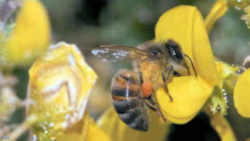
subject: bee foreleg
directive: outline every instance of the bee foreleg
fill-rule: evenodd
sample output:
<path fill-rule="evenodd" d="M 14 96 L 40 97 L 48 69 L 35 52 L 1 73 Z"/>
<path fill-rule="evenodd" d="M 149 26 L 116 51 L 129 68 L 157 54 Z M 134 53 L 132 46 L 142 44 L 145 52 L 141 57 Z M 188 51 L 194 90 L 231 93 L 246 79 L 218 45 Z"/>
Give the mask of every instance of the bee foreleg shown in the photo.
<path fill-rule="evenodd" d="M 171 74 L 172 76 L 174 71 L 172 66 L 168 66 L 165 73 L 162 73 L 162 79 L 164 84 L 163 85 L 165 91 L 169 97 L 171 102 L 173 101 L 173 99 L 170 93 L 169 92 L 167 85 L 166 84 L 168 80 L 169 82 L 171 78 Z"/>

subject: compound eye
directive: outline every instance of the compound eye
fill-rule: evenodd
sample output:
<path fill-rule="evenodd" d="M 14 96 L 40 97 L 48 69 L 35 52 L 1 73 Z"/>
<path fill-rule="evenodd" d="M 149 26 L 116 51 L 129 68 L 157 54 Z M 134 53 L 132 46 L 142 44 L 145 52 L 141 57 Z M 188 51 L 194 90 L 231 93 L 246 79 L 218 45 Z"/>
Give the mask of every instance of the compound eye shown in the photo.
<path fill-rule="evenodd" d="M 183 55 L 181 51 L 180 46 L 178 44 L 171 40 L 169 40 L 165 45 L 165 46 L 167 49 L 169 54 L 172 59 L 178 62 L 183 60 Z"/>
<path fill-rule="evenodd" d="M 151 56 L 155 57 L 159 57 L 162 53 L 162 51 L 160 49 L 156 48 L 155 49 L 151 49 L 150 53 L 151 55 Z"/>

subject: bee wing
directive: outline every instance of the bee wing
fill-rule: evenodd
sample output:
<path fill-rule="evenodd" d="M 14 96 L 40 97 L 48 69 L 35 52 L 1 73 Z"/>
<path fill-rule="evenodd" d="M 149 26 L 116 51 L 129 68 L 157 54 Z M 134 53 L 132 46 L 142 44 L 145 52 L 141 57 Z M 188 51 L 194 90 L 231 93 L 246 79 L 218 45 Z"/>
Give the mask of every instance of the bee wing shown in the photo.
<path fill-rule="evenodd" d="M 148 114 L 146 108 L 146 106 L 143 100 L 140 95 L 141 95 L 141 90 L 139 82 L 137 78 L 137 73 L 126 70 L 120 70 L 113 78 L 111 87 L 113 103 L 114 107 L 118 114 L 120 118 L 125 124 L 134 129 L 142 131 L 147 131 L 148 129 Z"/>
<path fill-rule="evenodd" d="M 148 55 L 146 51 L 138 49 L 134 47 L 125 46 L 121 45 L 102 45 L 98 48 L 95 48 L 91 50 L 91 53 L 94 55 L 98 57 L 112 61 L 114 61 L 126 59 L 130 59 L 135 60 L 133 59 L 139 60 L 147 57 Z"/>

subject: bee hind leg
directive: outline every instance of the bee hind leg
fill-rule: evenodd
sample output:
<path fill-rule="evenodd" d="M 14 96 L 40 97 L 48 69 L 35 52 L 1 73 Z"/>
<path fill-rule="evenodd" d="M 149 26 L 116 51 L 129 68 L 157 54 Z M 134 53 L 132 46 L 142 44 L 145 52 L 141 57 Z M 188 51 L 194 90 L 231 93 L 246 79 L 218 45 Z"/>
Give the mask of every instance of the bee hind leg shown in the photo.
<path fill-rule="evenodd" d="M 145 103 L 151 110 L 156 111 L 157 111 L 157 107 L 151 96 L 149 97 L 147 97 L 145 101 Z"/>
<path fill-rule="evenodd" d="M 145 104 L 152 110 L 157 112 L 163 120 L 165 123 L 167 120 L 163 115 L 163 114 L 160 109 L 159 106 L 154 100 L 152 96 L 149 97 L 145 100 Z"/>

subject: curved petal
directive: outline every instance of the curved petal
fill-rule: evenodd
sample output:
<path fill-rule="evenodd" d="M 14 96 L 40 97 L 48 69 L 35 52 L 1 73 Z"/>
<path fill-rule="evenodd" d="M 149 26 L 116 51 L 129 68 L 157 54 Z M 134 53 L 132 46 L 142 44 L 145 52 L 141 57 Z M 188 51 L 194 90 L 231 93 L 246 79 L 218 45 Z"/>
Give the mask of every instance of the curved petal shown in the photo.
<path fill-rule="evenodd" d="M 194 63 L 196 70 L 201 77 L 212 85 L 220 85 L 221 79 L 216 69 L 215 60 L 211 48 L 203 18 L 200 13 L 195 7 L 189 6 L 178 6 L 164 13 L 160 18 L 157 23 L 155 30 L 155 42 L 163 42 L 169 40 L 167 39 L 172 39 L 179 43 L 183 50 L 185 54 L 191 57 Z"/>
<path fill-rule="evenodd" d="M 150 116 L 149 129 L 147 132 L 137 131 L 133 129 L 132 129 L 123 123 L 118 116 L 116 112 L 113 108 L 110 108 L 106 113 L 102 115 L 102 116 L 99 120 L 99 125 L 103 130 L 104 132 L 110 136 L 113 141 L 140 141 L 138 140 L 146 141 L 150 141 L 154 140 L 161 141 L 165 140 L 168 130 L 169 125 L 164 125 L 160 120 L 159 116 L 155 111 L 154 113 L 152 112 L 149 113 Z"/>
<path fill-rule="evenodd" d="M 239 76 L 238 81 L 237 81 L 234 89 L 234 93 L 233 97 L 234 101 L 234 106 L 235 104 L 236 109 L 241 116 L 250 118 L 250 86 L 250 69 L 247 69 L 244 73 Z"/>
<path fill-rule="evenodd" d="M 163 42 L 169 40 L 167 39 L 172 39 L 178 43 L 182 48 L 185 53 L 191 57 L 192 57 L 192 34 L 193 18 L 193 13 L 198 10 L 194 7 L 190 6 L 178 6 L 176 7 L 171 9 L 162 14 L 157 23 L 155 29 L 155 41 L 158 42 Z"/>
<path fill-rule="evenodd" d="M 168 86 L 169 92 L 173 99 L 173 101 L 170 101 L 169 97 L 164 90 L 165 89 L 159 89 L 156 93 L 156 97 L 162 112 L 165 117 L 172 122 L 179 124 L 183 124 L 188 122 L 189 121 L 198 113 L 205 103 L 211 94 L 213 89 L 210 85 L 200 78 L 198 78 L 190 76 L 185 76 L 187 77 L 178 77 L 174 78 L 172 82 L 168 84 Z"/>
<path fill-rule="evenodd" d="M 51 134 L 55 133 L 56 134 L 60 131 L 66 130 L 81 120 L 85 114 L 89 93 L 95 82 L 97 78 L 95 72 L 87 65 L 79 49 L 74 45 L 63 43 L 58 43 L 57 45 L 53 46 L 48 50 L 47 54 L 35 61 L 35 62 L 29 71 L 29 86 L 28 96 L 34 103 L 29 107 L 28 114 L 30 115 L 34 114 L 38 116 L 40 120 L 36 125 L 35 132 L 38 132 L 41 136 L 45 134 L 45 132 L 41 132 L 41 130 L 48 130 Z"/>
<path fill-rule="evenodd" d="M 203 79 L 207 80 L 210 84 L 219 86 L 221 84 L 221 80 L 220 76 L 217 71 L 215 62 L 215 58 L 214 58 L 210 43 L 204 23 L 200 13 L 196 12 L 193 14 L 196 15 L 197 19 L 195 21 L 194 19 L 193 32 L 193 41 L 192 46 L 193 46 L 192 50 L 194 59 L 195 68 L 196 68 L 198 73 Z"/>
<path fill-rule="evenodd" d="M 36 58 L 41 55 L 45 53 L 45 52 L 49 46 L 51 38 L 50 27 L 49 21 L 46 9 L 43 6 L 39 1 L 40 0 L 26 0 L 17 16 L 16 25 L 12 33 L 7 39 L 5 43 L 1 48 L 1 54 L 4 58 L 3 59 L 6 64 L 4 65 L 9 65 L 9 63 L 17 65 L 27 65 L 31 63 Z"/>

